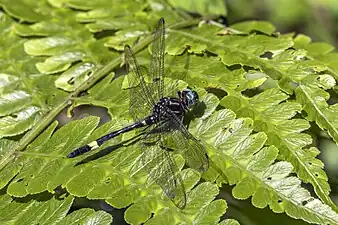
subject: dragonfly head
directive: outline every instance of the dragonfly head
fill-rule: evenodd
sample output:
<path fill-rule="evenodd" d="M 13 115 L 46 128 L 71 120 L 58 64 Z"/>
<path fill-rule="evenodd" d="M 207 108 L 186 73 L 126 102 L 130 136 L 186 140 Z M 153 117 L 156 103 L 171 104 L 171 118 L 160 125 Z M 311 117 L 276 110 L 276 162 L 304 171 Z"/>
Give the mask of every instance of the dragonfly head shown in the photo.
<path fill-rule="evenodd" d="M 197 92 L 190 89 L 186 89 L 182 91 L 180 95 L 181 100 L 185 103 L 188 109 L 190 109 L 195 106 L 198 102 L 199 100 Z"/>

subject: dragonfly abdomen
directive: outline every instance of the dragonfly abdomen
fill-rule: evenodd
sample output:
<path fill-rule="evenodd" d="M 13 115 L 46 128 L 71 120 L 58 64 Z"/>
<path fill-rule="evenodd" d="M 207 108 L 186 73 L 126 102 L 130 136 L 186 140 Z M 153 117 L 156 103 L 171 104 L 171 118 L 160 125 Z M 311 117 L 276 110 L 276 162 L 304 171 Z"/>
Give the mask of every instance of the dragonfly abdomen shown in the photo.
<path fill-rule="evenodd" d="M 100 146 L 106 141 L 115 137 L 119 135 L 130 131 L 137 128 L 143 127 L 149 125 L 146 123 L 146 119 L 145 119 L 123 128 L 119 130 L 115 131 L 103 136 L 96 140 L 86 145 L 80 147 L 75 150 L 67 155 L 68 158 L 72 158 L 87 152 L 94 149 L 98 148 Z"/>
<path fill-rule="evenodd" d="M 88 145 L 90 144 L 82 146 L 79 148 L 78 148 L 67 155 L 67 158 L 72 158 L 85 153 L 91 150 L 93 148 L 90 146 Z"/>
<path fill-rule="evenodd" d="M 178 98 L 168 97 L 164 97 L 156 104 L 154 106 L 152 115 L 142 120 L 119 130 L 115 131 L 103 136 L 96 140 L 86 145 L 80 147 L 75 150 L 67 155 L 68 158 L 72 158 L 85 153 L 89 151 L 97 148 L 107 141 L 119 135 L 130 131 L 134 129 L 150 125 L 155 124 L 163 120 L 167 120 L 171 115 L 171 113 L 175 114 L 179 118 L 183 118 L 184 114 L 187 109 L 187 107 L 182 100 Z M 170 114 L 168 111 L 169 108 Z"/>
<path fill-rule="evenodd" d="M 143 127 L 147 125 L 144 121 L 144 120 L 137 122 L 131 125 L 125 127 L 121 129 L 110 133 L 104 136 L 103 136 L 96 140 L 97 143 L 99 147 L 100 146 L 106 141 L 115 137 L 119 135 L 130 131 L 137 128 Z"/>

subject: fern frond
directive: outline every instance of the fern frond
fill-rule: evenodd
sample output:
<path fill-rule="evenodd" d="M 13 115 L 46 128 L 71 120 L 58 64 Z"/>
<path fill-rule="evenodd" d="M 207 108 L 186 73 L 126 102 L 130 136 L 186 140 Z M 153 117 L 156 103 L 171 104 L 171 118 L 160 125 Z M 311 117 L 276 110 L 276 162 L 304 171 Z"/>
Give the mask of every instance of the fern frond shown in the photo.
<path fill-rule="evenodd" d="M 238 93 L 233 96 L 228 96 L 221 100 L 221 104 L 234 110 L 238 116 L 245 117 L 251 117 L 254 121 L 254 130 L 267 133 L 268 143 L 275 146 L 280 150 L 281 158 L 291 162 L 299 178 L 308 183 L 312 184 L 316 193 L 322 201 L 334 208 L 335 205 L 329 197 L 330 189 L 327 177 L 323 169 L 323 165 L 321 161 L 315 158 L 318 154 L 313 148 L 312 150 L 304 148 L 313 142 L 309 134 L 301 133 L 310 127 L 309 123 L 303 119 L 291 119 L 303 108 L 300 104 L 291 101 L 287 103 L 288 95 L 278 89 L 273 88 L 265 91 L 251 98 L 244 97 Z M 241 102 L 235 106 L 233 104 L 234 101 Z"/>
<path fill-rule="evenodd" d="M 313 121 L 322 129 L 328 132 L 328 133 L 338 145 L 338 121 L 337 116 L 338 108 L 338 104 L 329 105 L 327 102 L 330 96 L 330 94 L 324 90 L 333 88 L 336 84 L 334 79 L 328 75 L 316 75 L 318 76 L 313 76 L 309 79 L 304 80 L 295 90 L 296 96 L 296 100 L 303 105 L 303 109 L 307 114 L 307 118 L 309 121 Z"/>
<path fill-rule="evenodd" d="M 138 167 L 137 163 L 141 153 L 137 146 L 122 147 L 111 154 L 102 157 L 92 162 L 86 162 L 88 153 L 74 160 L 65 158 L 64 155 L 83 143 L 97 138 L 110 131 L 117 129 L 115 120 L 109 122 L 94 131 L 99 121 L 97 117 L 87 117 L 81 120 L 72 122 L 64 126 L 51 135 L 57 124 L 52 124 L 45 132 L 41 134 L 41 138 L 36 139 L 25 152 L 17 153 L 20 157 L 9 164 L 9 171 L 13 171 L 18 166 L 17 173 L 6 179 L 8 183 L 7 193 L 13 196 L 22 197 L 46 191 L 53 192 L 60 185 L 68 191 L 72 196 L 83 197 L 90 199 L 103 199 L 109 204 L 117 208 L 129 207 L 125 215 L 127 221 L 136 224 L 151 221 L 157 223 L 159 219 L 164 224 L 171 224 L 166 219 L 169 215 L 179 221 L 185 221 L 190 224 L 207 220 L 217 222 L 226 209 L 225 200 L 214 200 L 219 191 L 216 185 L 206 182 L 196 185 L 200 178 L 200 174 L 192 169 L 185 169 L 181 171 L 181 175 L 184 180 L 184 184 L 188 194 L 187 207 L 182 211 L 177 209 L 175 205 L 164 195 L 158 186 L 147 181 L 147 175 L 146 171 L 130 172 L 133 167 Z M 184 159 L 178 155 L 174 158 L 181 169 L 184 164 Z M 98 150 L 99 151 L 120 140 L 115 139 L 101 146 Z M 162 209 L 158 210 L 158 205 L 163 205 Z M 152 213 L 156 216 L 151 217 Z"/>
<path fill-rule="evenodd" d="M 311 43 L 312 40 L 303 35 L 300 35 L 295 38 L 295 48 L 303 48 L 307 50 L 307 54 L 304 54 L 296 60 L 296 64 L 290 64 L 286 67 L 287 71 L 292 74 L 287 76 L 283 82 L 282 87 L 285 87 L 285 82 L 293 82 L 297 101 L 302 104 L 303 109 L 307 114 L 307 118 L 309 121 L 313 121 L 323 130 L 327 131 L 333 140 L 338 143 L 338 124 L 335 116 L 337 104 L 331 104 L 327 102 L 331 95 L 326 91 L 335 87 L 338 74 L 334 60 L 337 59 L 336 53 L 332 52 L 333 46 L 323 43 Z M 295 54 L 291 54 L 289 59 L 283 59 L 284 63 L 294 61 Z M 298 50 L 294 52 L 300 52 L 305 50 Z"/>
<path fill-rule="evenodd" d="M 324 204 L 319 200 L 312 197 L 308 191 L 300 186 L 301 182 L 297 177 L 292 176 L 293 166 L 288 162 L 284 161 L 276 162 L 278 150 L 275 146 L 264 147 L 268 138 L 266 134 L 262 132 L 253 134 L 253 121 L 249 119 L 235 119 L 234 113 L 227 109 L 218 111 L 205 119 L 195 123 L 193 129 L 198 137 L 209 144 L 208 153 L 216 168 L 209 173 L 218 173 L 222 183 L 226 181 L 230 184 L 236 184 L 232 192 L 234 196 L 239 199 L 245 199 L 252 196 L 252 204 L 259 208 L 263 208 L 268 205 L 274 212 L 285 212 L 290 216 L 294 218 L 301 218 L 306 221 L 313 223 L 337 223 L 338 215 L 329 206 Z M 208 134 L 215 134 L 212 136 Z M 205 178 L 211 177 L 210 175 Z"/>
<path fill-rule="evenodd" d="M 101 68 L 110 60 L 118 57 L 118 54 L 112 52 L 105 48 L 100 40 L 96 40 L 86 28 L 80 24 L 75 23 L 74 18 L 76 14 L 71 10 L 59 10 L 53 12 L 53 17 L 31 25 L 16 24 L 16 30 L 19 35 L 28 37 L 33 36 L 41 36 L 41 38 L 32 39 L 25 42 L 24 47 L 26 53 L 35 56 L 48 56 L 44 61 L 36 64 L 37 69 L 42 73 L 47 74 L 51 74 L 63 72 L 55 82 L 56 87 L 60 88 L 67 91 L 73 91 L 90 78 L 91 74 Z M 77 62 L 75 65 L 71 65 Z"/>
<path fill-rule="evenodd" d="M 3 13 L 0 13 L 1 22 L 0 24 L 0 28 L 3 32 L 0 38 L 2 49 L 0 56 L 1 65 L 0 66 L 1 73 L 0 74 L 0 123 L 1 128 L 0 133 L 0 138 L 18 135 L 32 128 L 41 117 L 42 113 L 47 110 L 49 101 L 53 99 L 48 93 L 43 93 L 44 88 L 40 86 L 42 77 L 32 65 L 36 64 L 36 59 L 26 56 L 23 50 L 23 44 L 24 40 L 13 34 L 13 27 L 15 23 L 9 16 Z M 47 86 L 53 83 L 53 78 L 45 77 L 44 81 Z M 33 96 L 33 93 L 42 91 L 39 97 Z M 56 88 L 50 87 L 50 91 L 56 94 Z M 15 65 L 11 64 L 15 61 Z"/>
<path fill-rule="evenodd" d="M 239 222 L 233 219 L 225 219 L 227 220 L 223 220 L 223 221 L 218 224 L 220 225 L 239 225 Z"/>
<path fill-rule="evenodd" d="M 6 194 L 0 195 L 1 209 L 1 216 L 0 220 L 1 224 L 70 224 L 75 222 L 78 223 L 85 223 L 89 221 L 96 221 L 96 224 L 108 224 L 112 222 L 112 217 L 108 213 L 101 211 L 96 212 L 91 209 L 82 209 L 75 211 L 68 215 L 67 214 L 73 202 L 74 198 L 70 196 L 57 199 L 51 195 L 46 194 L 46 195 L 41 194 L 32 198 L 28 197 L 20 199 L 14 199 L 10 196 Z"/>

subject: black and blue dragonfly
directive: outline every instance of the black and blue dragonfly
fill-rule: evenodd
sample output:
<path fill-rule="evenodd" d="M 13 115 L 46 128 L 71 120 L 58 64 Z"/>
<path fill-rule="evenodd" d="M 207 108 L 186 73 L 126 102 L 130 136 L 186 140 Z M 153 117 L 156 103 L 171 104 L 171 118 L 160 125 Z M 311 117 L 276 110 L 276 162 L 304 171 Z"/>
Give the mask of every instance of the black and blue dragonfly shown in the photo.
<path fill-rule="evenodd" d="M 183 123 L 184 115 L 198 103 L 198 94 L 194 91 L 190 89 L 186 89 L 176 92 L 177 96 L 164 96 L 164 66 L 165 44 L 165 30 L 164 19 L 160 18 L 154 36 L 152 47 L 152 52 L 149 75 L 151 80 L 147 83 L 135 58 L 130 46 L 126 45 L 124 51 L 125 57 L 125 61 L 130 72 L 127 76 L 130 89 L 130 107 L 129 111 L 135 122 L 135 123 L 101 137 L 95 141 L 81 147 L 70 153 L 67 157 L 72 158 L 99 147 L 106 141 L 126 132 L 139 128 L 146 127 L 145 132 L 143 133 L 140 141 L 142 149 L 142 163 L 149 175 L 149 179 L 157 183 L 163 190 L 166 195 L 180 208 L 184 208 L 186 203 L 186 194 L 181 176 L 179 174 L 179 170 L 167 147 L 168 140 L 172 143 L 170 146 L 178 149 L 185 159 L 189 167 L 202 172 L 207 170 L 209 166 L 209 161 L 204 147 L 187 129 Z"/>

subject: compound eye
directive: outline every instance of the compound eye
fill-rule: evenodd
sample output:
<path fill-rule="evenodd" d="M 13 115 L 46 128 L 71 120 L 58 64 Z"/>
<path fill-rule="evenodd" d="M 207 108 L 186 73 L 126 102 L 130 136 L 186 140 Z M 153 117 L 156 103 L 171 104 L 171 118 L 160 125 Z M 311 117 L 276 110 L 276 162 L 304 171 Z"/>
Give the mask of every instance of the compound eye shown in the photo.
<path fill-rule="evenodd" d="M 196 92 L 191 90 L 186 90 L 185 89 L 184 94 L 186 98 L 187 102 L 189 108 L 193 107 L 197 102 L 198 100 L 198 96 Z"/>

